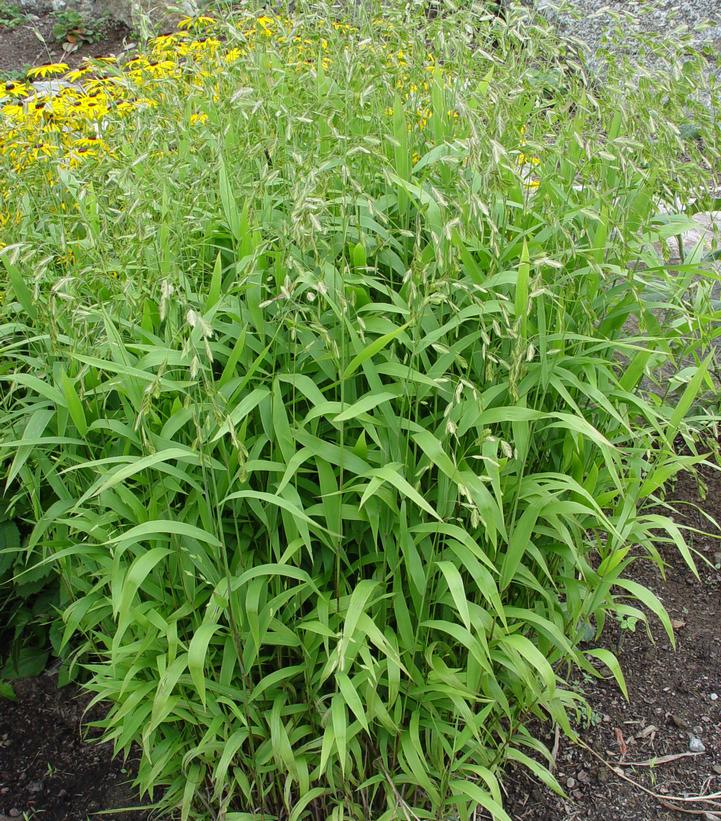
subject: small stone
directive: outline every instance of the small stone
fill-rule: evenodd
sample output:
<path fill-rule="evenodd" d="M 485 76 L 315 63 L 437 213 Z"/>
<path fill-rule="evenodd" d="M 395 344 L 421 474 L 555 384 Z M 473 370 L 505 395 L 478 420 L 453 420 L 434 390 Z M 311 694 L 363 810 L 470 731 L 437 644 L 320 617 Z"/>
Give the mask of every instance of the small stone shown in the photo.
<path fill-rule="evenodd" d="M 566 784 L 569 789 L 573 788 L 576 784 L 576 780 L 572 777 L 569 777 L 566 782 Z"/>
<path fill-rule="evenodd" d="M 606 714 L 604 714 L 602 718 L 603 722 L 605 723 L 609 723 L 611 722 L 611 718 L 610 715 Z"/>
<path fill-rule="evenodd" d="M 15 817 L 19 817 L 21 815 L 21 811 L 16 808 L 11 808 L 9 811 L 9 816 L 15 818 Z"/>
<path fill-rule="evenodd" d="M 596 775 L 597 779 L 600 783 L 604 783 L 608 781 L 609 775 L 608 771 L 607 771 L 606 767 L 602 767 L 597 770 Z"/>
<path fill-rule="evenodd" d="M 694 735 L 699 736 L 703 733 L 703 727 L 699 726 L 694 726 L 693 731 Z"/>
<path fill-rule="evenodd" d="M 714 692 L 715 693 L 711 693 L 710 696 L 709 696 L 712 701 L 716 701 L 718 698 L 718 694 Z"/>
<path fill-rule="evenodd" d="M 689 747 L 689 751 L 696 753 L 701 753 L 705 752 L 705 747 L 702 741 L 696 736 L 690 736 Z"/>
<path fill-rule="evenodd" d="M 713 771 L 718 775 L 721 775 L 721 764 L 713 764 L 712 767 Z"/>
<path fill-rule="evenodd" d="M 30 793 L 37 793 L 42 792 L 44 786 L 42 781 L 34 781 L 29 784 L 27 788 Z"/>
<path fill-rule="evenodd" d="M 679 716 L 675 714 L 670 714 L 670 720 L 673 725 L 680 729 L 687 730 L 689 726 L 685 720 Z"/>

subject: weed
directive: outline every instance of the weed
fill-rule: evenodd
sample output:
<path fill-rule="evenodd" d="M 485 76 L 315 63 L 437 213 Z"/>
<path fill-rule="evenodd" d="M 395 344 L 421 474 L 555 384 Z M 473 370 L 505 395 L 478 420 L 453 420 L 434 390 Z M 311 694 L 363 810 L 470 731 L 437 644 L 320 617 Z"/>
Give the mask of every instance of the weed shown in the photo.
<path fill-rule="evenodd" d="M 103 37 L 108 24 L 107 20 L 102 18 L 94 20 L 75 10 L 64 10 L 53 13 L 54 22 L 52 32 L 54 39 L 58 42 L 73 45 L 92 44 L 100 41 Z"/>
<path fill-rule="evenodd" d="M 18 4 L 4 0 L 0 0 L 0 28 L 7 28 L 11 29 L 16 28 L 26 21 L 26 16 Z"/>

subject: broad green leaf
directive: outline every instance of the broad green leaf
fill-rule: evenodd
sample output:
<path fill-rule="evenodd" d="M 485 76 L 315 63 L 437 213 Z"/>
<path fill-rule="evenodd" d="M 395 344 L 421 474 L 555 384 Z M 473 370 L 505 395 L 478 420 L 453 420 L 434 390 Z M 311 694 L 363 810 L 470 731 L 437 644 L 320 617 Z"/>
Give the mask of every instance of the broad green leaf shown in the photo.
<path fill-rule="evenodd" d="M 616 657 L 610 650 L 603 648 L 598 648 L 585 651 L 585 654 L 599 659 L 609 670 L 613 675 L 626 699 L 629 699 L 628 691 L 622 670 Z"/>
<path fill-rule="evenodd" d="M 693 377 L 687 385 L 684 391 L 670 417 L 667 433 L 668 441 L 672 442 L 677 432 L 681 422 L 690 409 L 699 392 L 713 357 L 713 352 L 710 352 L 700 365 Z"/>
<path fill-rule="evenodd" d="M 344 701 L 347 706 L 356 717 L 365 731 L 369 733 L 369 728 L 365 711 L 361 700 L 356 689 L 348 675 L 337 670 L 335 677 L 341 694 Z"/>
<path fill-rule="evenodd" d="M 251 393 L 244 397 L 230 413 L 225 421 L 211 438 L 210 442 L 216 442 L 226 434 L 237 427 L 239 423 L 259 405 L 266 397 L 270 395 L 270 391 L 266 388 L 256 388 Z"/>
<path fill-rule="evenodd" d="M 444 576 L 455 605 L 466 629 L 471 631 L 471 623 L 468 602 L 466 598 L 465 587 L 461 576 L 456 566 L 449 561 L 439 561 L 437 564 Z"/>
<path fill-rule="evenodd" d="M 477 784 L 467 780 L 455 780 L 450 782 L 450 787 L 454 796 L 464 796 L 490 813 L 494 821 L 513 821 L 510 817 L 488 792 Z"/>
<path fill-rule="evenodd" d="M 203 622 L 194 633 L 188 649 L 187 666 L 201 702 L 205 708 L 206 702 L 205 674 L 204 667 L 209 643 L 213 636 L 221 626 L 214 622 Z"/>
<path fill-rule="evenodd" d="M 370 393 L 350 406 L 340 413 L 334 419 L 334 423 L 343 422 L 352 420 L 364 414 L 383 403 L 397 398 L 399 392 L 383 392 L 378 394 Z"/>
<path fill-rule="evenodd" d="M 634 580 L 622 578 L 616 578 L 614 584 L 624 589 L 645 606 L 659 618 L 667 634 L 672 645 L 675 647 L 675 638 L 672 625 L 670 619 L 666 610 L 656 595 L 649 589 Z"/>
<path fill-rule="evenodd" d="M 408 328 L 409 323 L 407 322 L 388 333 L 383 335 L 369 344 L 352 359 L 345 369 L 341 377 L 343 381 L 347 380 L 360 367 L 366 362 L 371 359 L 390 343 L 394 340 Z"/>
<path fill-rule="evenodd" d="M 86 435 L 88 428 L 85 412 L 81 401 L 73 382 L 63 370 L 62 377 L 62 385 L 68 411 L 78 431 L 82 437 Z"/>
<path fill-rule="evenodd" d="M 161 535 L 168 534 L 192 538 L 216 547 L 222 547 L 221 542 L 213 535 L 193 525 L 178 521 L 170 520 L 152 520 L 136 526 L 109 540 L 107 544 L 113 544 L 131 542 L 138 542 L 156 538 Z"/>

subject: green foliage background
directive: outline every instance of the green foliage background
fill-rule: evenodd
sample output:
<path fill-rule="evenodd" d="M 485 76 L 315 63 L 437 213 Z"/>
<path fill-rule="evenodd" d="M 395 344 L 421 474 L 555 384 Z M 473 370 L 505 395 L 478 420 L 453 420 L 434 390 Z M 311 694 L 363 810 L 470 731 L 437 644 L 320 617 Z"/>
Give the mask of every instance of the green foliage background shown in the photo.
<path fill-rule="evenodd" d="M 139 783 L 190 818 L 469 818 L 477 806 L 504 820 L 499 775 L 505 762 L 519 762 L 559 790 L 543 763 L 549 754 L 528 728 L 533 717 L 557 722 L 568 735 L 585 706 L 567 679 L 574 669 L 624 680 L 613 653 L 596 645 L 607 617 L 658 617 L 672 638 L 669 618 L 655 595 L 628 577 L 633 561 L 661 562 L 657 544 L 673 542 L 694 572 L 693 554 L 674 521 L 651 511 L 666 480 L 703 460 L 693 438 L 714 416 L 695 401 L 714 390 L 715 277 L 697 246 L 671 266 L 666 241 L 688 228 L 687 193 L 702 192 L 719 145 L 712 111 L 695 98 L 704 83 L 701 61 L 636 81 L 617 63 L 598 89 L 546 29 L 516 11 L 505 24 L 476 7 L 436 18 L 400 10 L 338 26 L 329 10 L 313 7 L 251 39 L 246 19 L 222 29 L 224 48 L 241 47 L 244 57 L 219 71 L 183 62 L 183 77 L 143 85 L 150 105 L 109 125 L 113 152 L 78 167 L 7 169 L 5 247 L 0 359 L 4 529 L 3 571 L 14 578 L 13 619 L 31 598 L 23 580 L 48 581 L 60 618 L 54 629 L 66 671 L 112 707 L 101 725 L 120 751 L 143 747 Z M 308 44 L 300 69 L 288 59 L 295 35 Z M 685 143 L 678 128 L 691 117 L 701 136 Z M 676 202 L 678 214 L 661 213 L 659 201 Z M 675 455 L 679 435 L 689 455 Z"/>

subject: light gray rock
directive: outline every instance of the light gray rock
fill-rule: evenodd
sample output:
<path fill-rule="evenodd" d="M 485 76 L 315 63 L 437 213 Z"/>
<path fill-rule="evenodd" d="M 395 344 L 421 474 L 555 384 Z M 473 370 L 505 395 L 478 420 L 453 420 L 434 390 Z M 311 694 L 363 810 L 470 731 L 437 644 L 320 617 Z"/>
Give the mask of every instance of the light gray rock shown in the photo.
<path fill-rule="evenodd" d="M 689 751 L 696 753 L 703 753 L 706 749 L 703 743 L 699 738 L 695 736 L 691 736 L 689 743 Z"/>
<path fill-rule="evenodd" d="M 196 0 L 20 0 L 20 4 L 24 11 L 33 14 L 41 14 L 69 10 L 77 11 L 94 19 L 108 17 L 132 27 L 147 25 L 153 26 L 162 25 L 163 21 L 176 15 L 178 11 L 184 14 L 192 14 L 198 11 Z"/>

